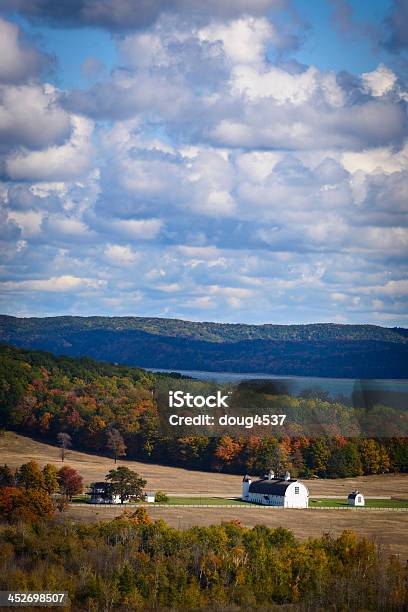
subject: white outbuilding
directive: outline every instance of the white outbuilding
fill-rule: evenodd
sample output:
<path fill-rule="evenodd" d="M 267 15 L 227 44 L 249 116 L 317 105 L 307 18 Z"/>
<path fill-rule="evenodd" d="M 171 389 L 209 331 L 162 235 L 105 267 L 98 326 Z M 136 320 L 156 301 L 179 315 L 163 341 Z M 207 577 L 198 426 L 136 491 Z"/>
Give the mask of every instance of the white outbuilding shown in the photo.
<path fill-rule="evenodd" d="M 306 486 L 296 479 L 292 479 L 289 472 L 286 472 L 285 476 L 276 478 L 272 469 L 265 478 L 253 481 L 248 475 L 243 478 L 242 489 L 242 500 L 245 501 L 270 506 L 290 508 L 308 508 L 309 491 Z"/>
<path fill-rule="evenodd" d="M 365 504 L 364 496 L 357 490 L 348 495 L 348 505 L 351 506 L 364 506 Z"/>
<path fill-rule="evenodd" d="M 147 503 L 154 503 L 155 501 L 155 493 L 150 492 L 146 492 L 144 497 L 144 501 Z"/>

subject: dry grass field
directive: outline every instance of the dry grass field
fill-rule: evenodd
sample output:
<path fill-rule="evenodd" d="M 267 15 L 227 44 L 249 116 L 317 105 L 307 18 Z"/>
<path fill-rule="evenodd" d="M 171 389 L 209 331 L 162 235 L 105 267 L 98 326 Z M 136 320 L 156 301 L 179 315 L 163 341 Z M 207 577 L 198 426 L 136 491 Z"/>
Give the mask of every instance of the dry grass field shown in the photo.
<path fill-rule="evenodd" d="M 188 496 L 201 495 L 229 497 L 240 496 L 242 476 L 194 471 L 171 467 L 120 460 L 117 465 L 125 465 L 141 474 L 147 481 L 147 488 L 153 490 L 164 490 L 167 494 Z M 306 481 L 311 496 L 321 497 L 336 496 L 345 496 L 351 491 L 357 488 L 367 496 L 376 497 L 389 496 L 408 499 L 408 474 L 400 475 L 385 475 L 365 476 L 347 479 L 319 480 Z M 6 432 L 0 439 L 0 464 L 7 463 L 13 468 L 33 459 L 43 465 L 48 462 L 61 466 L 59 448 L 10 432 Z M 108 470 L 115 466 L 113 460 L 102 456 L 88 454 L 76 451 L 68 451 L 65 463 L 72 466 L 80 472 L 86 484 L 98 480 L 103 480 Z"/>
<path fill-rule="evenodd" d="M 347 529 L 351 529 L 362 536 L 368 536 L 383 548 L 385 552 L 400 555 L 404 561 L 408 559 L 408 512 L 379 511 L 369 510 L 301 510 L 252 507 L 243 509 L 240 505 L 234 508 L 218 508 L 170 507 L 166 508 L 153 506 L 148 508 L 148 512 L 153 519 L 164 519 L 171 527 L 186 528 L 196 525 L 205 526 L 235 519 L 240 521 L 243 525 L 251 527 L 257 524 L 262 524 L 272 527 L 282 526 L 292 530 L 297 538 L 304 540 L 310 537 L 318 537 L 327 532 L 335 536 Z M 71 506 L 67 513 L 74 518 L 87 521 L 108 520 L 123 513 L 123 508 L 117 507 L 100 508 L 81 506 Z"/>
<path fill-rule="evenodd" d="M 195 525 L 207 525 L 226 520 L 239 519 L 244 525 L 251 526 L 261 523 L 272 527 L 283 526 L 291 529 L 299 539 L 304 539 L 327 532 L 335 535 L 346 529 L 353 529 L 359 534 L 369 536 L 389 551 L 408 559 L 408 512 L 366 510 L 360 511 L 328 510 L 284 510 L 254 507 L 219 508 L 215 506 L 210 508 L 178 507 L 150 507 L 149 512 L 154 519 L 162 518 L 172 526 L 185 528 Z M 202 495 L 230 497 L 239 496 L 241 488 L 241 477 L 236 475 L 214 474 L 129 461 L 120 461 L 120 465 L 126 465 L 138 472 L 148 481 L 148 490 L 163 490 L 172 495 L 179 494 L 186 496 Z M 408 475 L 381 475 L 347 479 L 307 481 L 311 496 L 322 497 L 344 495 L 356 488 L 373 497 L 389 496 L 408 499 Z M 59 449 L 7 431 L 0 439 L 0 464 L 7 463 L 14 467 L 30 460 L 36 460 L 42 465 L 48 462 L 61 465 Z M 75 451 L 69 451 L 65 463 L 74 467 L 83 475 L 86 484 L 96 480 L 103 480 L 107 472 L 115 464 L 106 457 L 90 455 Z M 71 506 L 68 512 L 74 518 L 89 521 L 113 518 L 124 510 L 119 507 L 100 508 L 81 506 Z"/>

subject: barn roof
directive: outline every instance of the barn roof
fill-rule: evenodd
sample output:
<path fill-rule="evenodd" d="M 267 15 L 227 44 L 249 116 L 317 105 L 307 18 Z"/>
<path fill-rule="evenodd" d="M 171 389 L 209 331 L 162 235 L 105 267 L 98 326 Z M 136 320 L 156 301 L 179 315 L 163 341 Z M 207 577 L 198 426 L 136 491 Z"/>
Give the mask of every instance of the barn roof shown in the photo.
<path fill-rule="evenodd" d="M 358 496 L 362 496 L 361 492 L 357 491 L 355 491 L 353 492 L 348 495 L 348 499 L 354 499 Z"/>
<path fill-rule="evenodd" d="M 294 482 L 298 481 L 295 479 L 286 480 L 284 479 L 265 479 L 256 481 L 250 484 L 249 488 L 249 492 L 252 493 L 268 494 L 271 495 L 284 496 L 288 487 Z"/>

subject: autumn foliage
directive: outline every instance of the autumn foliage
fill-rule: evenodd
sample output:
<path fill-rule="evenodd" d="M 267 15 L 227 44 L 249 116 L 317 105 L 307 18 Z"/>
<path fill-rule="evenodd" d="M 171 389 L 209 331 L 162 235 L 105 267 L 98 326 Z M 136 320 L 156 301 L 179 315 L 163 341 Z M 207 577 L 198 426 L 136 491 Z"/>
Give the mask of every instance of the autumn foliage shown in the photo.
<path fill-rule="evenodd" d="M 288 469 L 295 476 L 306 478 L 313 477 L 348 477 L 408 470 L 408 443 L 406 438 L 400 437 L 347 439 L 337 434 L 316 438 L 300 435 L 296 438 L 284 438 L 266 434 L 241 436 L 229 434 L 213 437 L 202 435 L 184 435 L 176 438 L 163 434 L 154 395 L 160 378 L 156 375 L 136 368 L 95 362 L 89 359 L 72 359 L 39 352 L 0 347 L 0 426 L 38 436 L 61 447 L 61 455 L 69 457 L 69 446 L 87 451 L 110 454 L 114 460 L 125 455 L 129 459 L 181 466 L 186 468 L 262 475 L 271 468 L 277 472 Z M 328 398 L 314 394 L 303 398 L 281 395 L 275 401 L 284 408 L 319 414 L 331 407 Z M 336 401 L 334 406 L 337 411 L 346 411 L 347 407 Z"/>
<path fill-rule="evenodd" d="M 27 490 L 15 487 L 2 487 L 0 490 L 0 519 L 12 522 L 23 520 L 36 521 L 40 519 L 51 518 L 54 512 L 54 506 L 47 492 L 39 489 Z"/>

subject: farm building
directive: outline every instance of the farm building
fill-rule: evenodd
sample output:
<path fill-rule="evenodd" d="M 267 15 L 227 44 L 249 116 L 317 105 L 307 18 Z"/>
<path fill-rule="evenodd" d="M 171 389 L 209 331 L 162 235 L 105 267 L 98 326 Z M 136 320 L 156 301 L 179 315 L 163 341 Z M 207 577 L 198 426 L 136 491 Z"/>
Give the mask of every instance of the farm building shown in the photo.
<path fill-rule="evenodd" d="M 120 496 L 112 493 L 112 488 L 110 484 L 106 482 L 96 482 L 91 484 L 90 489 L 90 503 L 98 504 L 121 504 Z"/>
<path fill-rule="evenodd" d="M 270 471 L 268 475 L 262 479 L 253 481 L 249 476 L 244 476 L 242 487 L 242 500 L 254 503 L 272 506 L 291 508 L 308 508 L 308 503 L 309 493 L 306 486 L 296 479 L 291 479 L 288 471 L 285 476 L 276 478 L 273 471 Z"/>
<path fill-rule="evenodd" d="M 358 491 L 356 490 L 348 495 L 348 505 L 353 506 L 364 506 L 365 504 L 364 496 Z"/>
<path fill-rule="evenodd" d="M 151 493 L 146 492 L 144 497 L 144 501 L 147 503 L 154 503 L 155 501 L 155 493 Z"/>

